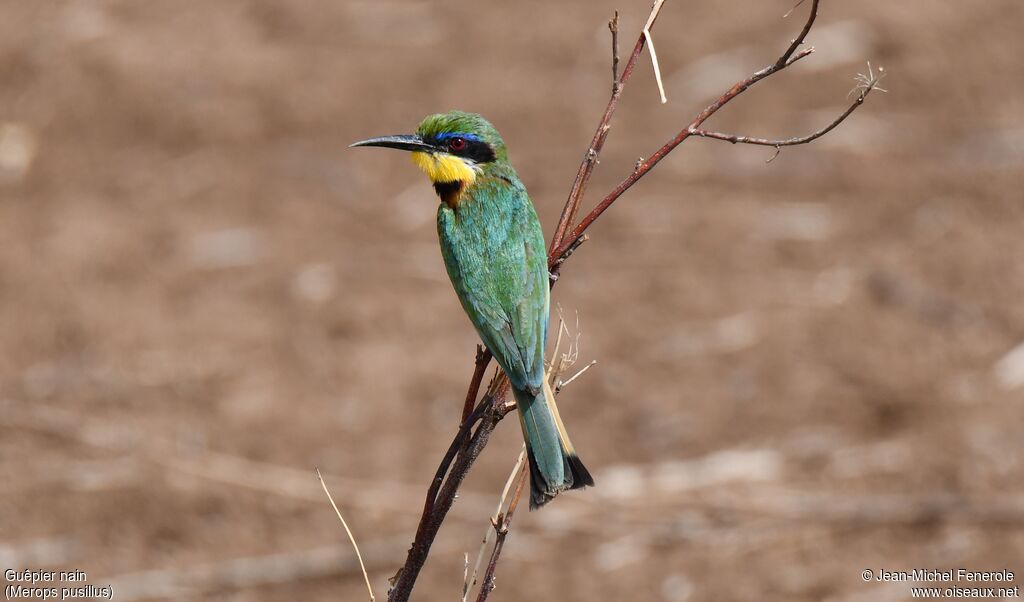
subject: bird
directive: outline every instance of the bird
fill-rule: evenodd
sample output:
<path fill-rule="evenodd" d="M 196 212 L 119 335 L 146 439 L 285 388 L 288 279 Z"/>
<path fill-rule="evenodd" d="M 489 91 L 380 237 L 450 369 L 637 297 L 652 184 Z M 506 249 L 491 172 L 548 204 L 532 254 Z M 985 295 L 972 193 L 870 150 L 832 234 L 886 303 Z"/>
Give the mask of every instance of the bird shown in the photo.
<path fill-rule="evenodd" d="M 542 507 L 562 491 L 595 485 L 592 477 L 576 453 L 560 417 L 546 374 L 544 357 L 550 309 L 550 289 L 546 249 L 541 224 L 526 189 L 509 160 L 506 145 L 495 127 L 480 114 L 458 111 L 428 115 L 419 125 L 415 133 L 371 138 L 354 143 L 350 147 L 383 147 L 411 152 L 412 161 L 427 175 L 440 201 L 437 213 L 437 229 L 444 264 L 459 301 L 483 342 L 507 376 L 516 401 L 529 464 L 531 509 Z"/>

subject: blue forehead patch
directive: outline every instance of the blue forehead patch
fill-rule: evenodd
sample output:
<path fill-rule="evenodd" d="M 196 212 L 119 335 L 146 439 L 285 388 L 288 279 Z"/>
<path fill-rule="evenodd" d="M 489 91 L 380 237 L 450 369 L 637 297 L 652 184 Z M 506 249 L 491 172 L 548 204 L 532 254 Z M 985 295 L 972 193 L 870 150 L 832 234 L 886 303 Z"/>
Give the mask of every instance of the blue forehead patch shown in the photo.
<path fill-rule="evenodd" d="M 479 142 L 483 139 L 473 133 L 447 132 L 436 134 L 435 139 L 442 141 L 457 137 L 463 138 L 470 141 L 474 141 Z"/>

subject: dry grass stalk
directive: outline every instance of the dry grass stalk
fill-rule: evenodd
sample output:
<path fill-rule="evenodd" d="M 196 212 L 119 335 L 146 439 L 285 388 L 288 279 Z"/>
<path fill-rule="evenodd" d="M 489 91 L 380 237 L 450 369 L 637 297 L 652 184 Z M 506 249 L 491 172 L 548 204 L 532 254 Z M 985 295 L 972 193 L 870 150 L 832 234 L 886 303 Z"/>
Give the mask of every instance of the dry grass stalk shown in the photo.
<path fill-rule="evenodd" d="M 319 468 L 316 468 L 316 473 L 322 487 L 337 515 L 355 551 L 367 588 L 371 602 L 375 602 L 375 597 L 362 556 L 355 538 L 345 520 L 334 500 L 324 480 Z"/>

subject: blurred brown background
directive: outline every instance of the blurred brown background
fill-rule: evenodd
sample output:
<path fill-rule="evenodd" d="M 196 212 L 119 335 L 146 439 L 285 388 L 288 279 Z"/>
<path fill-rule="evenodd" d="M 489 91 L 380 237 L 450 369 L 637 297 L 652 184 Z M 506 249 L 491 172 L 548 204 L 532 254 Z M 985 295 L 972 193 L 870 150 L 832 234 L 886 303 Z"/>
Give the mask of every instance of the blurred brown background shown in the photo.
<path fill-rule="evenodd" d="M 0 9 L 0 567 L 83 569 L 95 585 L 114 584 L 116 599 L 238 600 L 365 599 L 347 541 L 312 472 L 319 465 L 367 554 L 378 598 L 406 553 L 427 483 L 456 426 L 476 340 L 446 281 L 432 224 L 437 201 L 425 180 L 401 153 L 345 148 L 358 138 L 411 131 L 424 114 L 456 108 L 482 112 L 502 131 L 549 235 L 607 96 L 610 76 L 607 18 L 620 9 L 624 56 L 649 9 L 649 2 L 204 1 L 3 1 Z M 901 600 L 909 586 L 862 582 L 863 568 L 1024 569 L 1024 406 L 1024 211 L 1021 188 L 1024 159 L 1024 4 L 1015 2 L 827 1 L 809 41 L 819 53 L 753 89 L 708 124 L 727 131 L 778 137 L 813 131 L 844 107 L 855 73 L 884 64 L 886 89 L 827 138 L 765 162 L 772 149 L 689 140 L 610 210 L 566 269 L 553 299 L 580 328 L 581 362 L 600 362 L 562 396 L 562 413 L 599 486 L 518 517 L 499 571 L 495 600 Z M 792 2 L 705 2 L 668 2 L 654 32 L 670 103 L 660 106 L 647 55 L 627 89 L 587 202 L 592 203 L 729 84 L 772 61 L 799 29 L 806 7 L 783 19 Z M 521 440 L 513 420 L 503 424 L 464 488 L 421 579 L 418 600 L 455 600 L 461 592 L 464 552 L 473 556 Z"/>

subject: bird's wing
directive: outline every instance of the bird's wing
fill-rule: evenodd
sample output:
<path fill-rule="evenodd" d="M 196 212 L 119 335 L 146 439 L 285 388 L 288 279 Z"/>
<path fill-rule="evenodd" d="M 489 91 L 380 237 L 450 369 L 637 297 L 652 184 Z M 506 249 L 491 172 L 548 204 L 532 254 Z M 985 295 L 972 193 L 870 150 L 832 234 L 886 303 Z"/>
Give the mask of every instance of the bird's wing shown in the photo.
<path fill-rule="evenodd" d="M 491 262 L 495 264 L 491 272 L 491 286 L 484 285 L 476 290 L 491 289 L 489 294 L 469 294 L 472 300 L 487 318 L 487 328 L 493 342 L 488 345 L 517 387 L 539 391 L 544 377 L 544 353 L 549 305 L 549 295 L 545 252 L 542 235 L 534 236 L 528 231 L 519 231 L 525 236 L 516 236 L 517 240 Z"/>
<path fill-rule="evenodd" d="M 525 371 L 529 376 L 529 384 L 534 388 L 540 388 L 544 378 L 544 355 L 549 314 L 550 287 L 548 274 L 546 249 L 541 228 L 531 208 L 534 224 L 528 227 L 523 243 L 525 264 L 521 275 L 522 289 L 513 309 L 512 327 L 513 335 L 519 346 Z"/>
<path fill-rule="evenodd" d="M 474 202 L 481 205 L 460 207 L 457 219 L 451 209 L 441 208 L 438 222 L 442 251 L 454 287 L 467 314 L 485 343 L 518 389 L 539 389 L 544 379 L 544 351 L 549 307 L 548 276 L 543 235 L 535 212 L 524 190 L 520 187 L 515 189 L 483 190 L 481 194 L 503 194 L 502 198 L 478 198 Z"/>

